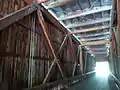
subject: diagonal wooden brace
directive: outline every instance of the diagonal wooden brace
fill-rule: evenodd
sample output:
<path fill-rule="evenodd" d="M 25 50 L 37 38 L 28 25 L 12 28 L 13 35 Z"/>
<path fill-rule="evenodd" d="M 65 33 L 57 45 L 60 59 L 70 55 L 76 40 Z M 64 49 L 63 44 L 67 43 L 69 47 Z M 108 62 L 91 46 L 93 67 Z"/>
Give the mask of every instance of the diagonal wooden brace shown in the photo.
<path fill-rule="evenodd" d="M 55 64 L 55 60 L 54 60 L 51 65 L 49 70 L 44 80 L 43 79 L 43 83 L 46 83 L 49 79 L 51 75 L 51 74 L 55 68 L 56 62 Z M 57 54 L 58 55 L 62 49 L 65 44 L 65 43 L 67 39 L 67 35 L 66 35 L 62 42 L 58 51 Z"/>
<path fill-rule="evenodd" d="M 66 35 L 63 40 L 57 53 L 58 54 L 59 54 L 65 43 L 67 39 L 68 35 Z"/>
<path fill-rule="evenodd" d="M 42 11 L 41 13 L 40 9 L 37 10 L 38 19 L 43 31 L 43 33 L 47 42 L 48 46 L 49 47 L 51 52 L 52 52 L 54 59 L 54 60 L 56 63 L 63 78 L 64 78 L 63 72 L 61 68 L 59 60 L 58 60 L 54 50 L 52 46 L 51 42 L 46 31 L 46 27 L 44 19 L 42 15 Z M 54 66 L 54 62 L 51 68 L 51 70 L 53 66 Z M 49 70 L 49 72 L 50 72 L 50 71 Z"/>

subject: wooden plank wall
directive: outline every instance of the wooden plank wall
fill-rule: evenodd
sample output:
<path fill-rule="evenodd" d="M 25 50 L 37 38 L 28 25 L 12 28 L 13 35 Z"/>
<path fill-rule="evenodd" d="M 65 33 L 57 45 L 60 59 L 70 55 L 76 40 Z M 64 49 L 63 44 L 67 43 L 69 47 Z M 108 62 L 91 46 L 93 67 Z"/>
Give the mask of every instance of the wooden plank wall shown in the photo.
<path fill-rule="evenodd" d="M 119 44 L 117 41 L 118 36 L 119 38 L 118 34 L 116 38 L 114 31 L 113 33 L 112 31 L 112 40 L 111 38 L 112 42 L 110 50 L 109 61 L 110 69 L 113 75 L 114 74 L 117 78 L 119 81 L 120 79 L 120 65 L 119 67 L 120 61 L 119 52 L 118 48 Z M 117 28 L 115 28 L 115 31 L 117 31 Z"/>
<path fill-rule="evenodd" d="M 29 30 L 33 27 L 33 24 L 31 20 L 33 16 L 33 14 L 23 18 L 23 19 L 15 23 L 1 31 L 0 32 L 0 84 L 1 89 L 2 87 L 11 89 L 16 90 L 29 87 L 28 86 L 29 66 L 30 65 L 29 61 L 31 60 L 30 55 L 30 49 L 31 35 L 33 35 L 34 39 L 34 45 L 33 43 L 34 50 L 32 51 L 34 55 L 33 54 L 32 77 L 32 85 L 35 86 L 41 84 L 47 73 L 53 60 L 52 54 L 51 53 L 47 47 L 46 42 L 42 33 L 42 30 L 37 21 L 37 17 L 36 20 L 36 27 L 35 31 L 33 31 Z M 71 52 L 70 45 L 67 40 L 67 42 L 62 50 L 58 56 L 58 57 L 62 63 L 62 67 L 64 71 L 65 76 L 67 77 L 71 77 L 75 61 Z M 61 31 L 53 25 L 47 20 L 46 19 L 47 27 L 47 31 L 55 51 L 56 52 L 57 52 L 59 48 L 61 43 L 65 36 L 65 33 Z M 50 81 L 54 81 L 62 78 L 57 67 L 56 68 L 50 80 Z M 77 56 L 77 45 L 73 40 L 73 48 L 75 49 L 75 53 Z"/>
<path fill-rule="evenodd" d="M 28 87 L 28 82 L 30 64 L 32 63 L 32 86 L 35 86 L 41 84 L 47 73 L 53 60 L 52 54 L 46 44 L 46 42 L 42 33 L 42 30 L 39 24 L 38 25 L 37 15 L 36 17 L 35 28 L 37 28 L 33 30 L 30 28 L 33 28 L 33 21 L 32 23 L 33 14 L 32 14 L 25 17 L 19 21 L 0 31 L 0 90 L 5 90 L 10 89 L 16 90 L 26 88 Z M 77 51 L 78 45 L 72 40 L 73 48 L 75 52 L 73 53 L 71 50 L 70 41 L 67 41 L 70 39 L 68 39 L 65 44 L 59 55 L 56 56 L 61 60 L 63 71 L 66 77 L 71 77 L 73 72 L 74 65 L 78 58 L 75 56 L 73 55 L 77 55 Z M 55 51 L 56 54 L 65 36 L 65 32 L 62 31 L 57 28 L 57 26 L 55 26 L 49 22 L 50 21 L 46 19 L 47 32 L 49 36 Z M 25 2 L 22 0 L 0 0 L 0 18 L 1 18 L 9 14 L 26 6 Z M 50 82 L 57 80 L 62 78 L 58 69 L 56 65 L 55 71 L 54 71 L 52 76 L 49 81 Z M 31 63 L 31 61 L 30 52 L 34 53 L 33 54 L 33 59 Z M 34 40 L 32 43 L 31 36 L 33 36 Z M 31 44 L 32 46 L 34 48 L 31 48 Z M 78 71 L 75 71 L 75 75 L 76 73 Z M 29 50 L 31 49 L 32 51 Z"/>
<path fill-rule="evenodd" d="M 84 72 L 86 73 L 89 72 L 94 71 L 95 67 L 96 60 L 95 62 L 95 57 L 91 56 L 91 54 L 87 53 L 84 51 L 84 70 L 85 68 Z M 85 56 L 85 54 L 86 54 L 86 55 Z"/>
<path fill-rule="evenodd" d="M 113 0 L 113 9 L 112 13 L 113 11 L 112 16 L 112 27 L 114 27 L 112 30 L 112 39 L 111 37 L 112 44 L 111 45 L 109 59 L 110 69 L 113 75 L 120 81 L 120 19 L 119 21 L 120 17 L 119 18 L 120 14 L 119 16 L 120 12 L 119 7 L 120 3 L 119 0 Z"/>
<path fill-rule="evenodd" d="M 25 3 L 23 0 L 0 0 L 0 18 L 6 15 L 10 14 L 10 13 L 20 9 L 21 8 L 27 5 Z"/>

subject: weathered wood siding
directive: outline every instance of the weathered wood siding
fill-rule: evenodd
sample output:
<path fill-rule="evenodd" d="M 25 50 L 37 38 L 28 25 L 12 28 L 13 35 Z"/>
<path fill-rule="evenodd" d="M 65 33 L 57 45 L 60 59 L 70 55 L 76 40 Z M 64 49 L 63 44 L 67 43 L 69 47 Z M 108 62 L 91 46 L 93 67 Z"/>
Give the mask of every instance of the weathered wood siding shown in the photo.
<path fill-rule="evenodd" d="M 19 21 L 6 28 L 1 31 L 0 32 L 0 61 L 1 59 L 0 66 L 0 82 L 5 84 L 10 89 L 16 89 L 27 88 L 28 86 L 28 78 L 30 59 L 31 61 L 30 54 L 31 36 L 33 36 L 34 40 L 32 43 L 33 43 L 34 50 L 32 50 L 33 54 L 32 71 L 32 82 L 33 86 L 41 84 L 47 73 L 53 60 L 52 54 L 47 46 L 46 41 L 42 33 L 42 29 L 38 23 L 37 17 L 36 19 L 36 23 L 35 28 L 37 29 L 32 30 L 33 26 L 34 23 L 30 20 L 33 18 L 33 14 L 30 15 L 25 17 Z M 78 58 L 75 56 L 73 56 L 73 53 L 70 48 L 71 48 L 70 44 L 69 43 L 69 38 L 58 56 L 58 59 L 60 59 L 65 76 L 68 77 L 72 76 L 72 73 L 75 61 L 74 57 Z M 65 33 L 61 31 L 55 26 L 50 23 L 49 20 L 46 20 L 47 30 L 47 32 L 49 36 L 55 51 L 56 54 L 65 36 Z M 50 81 L 54 81 L 61 78 L 61 76 L 59 72 L 57 65 L 55 69 L 55 70 L 50 80 Z M 74 50 L 75 48 L 75 52 L 74 54 L 77 55 L 77 44 L 73 41 L 72 40 L 73 46 Z"/>
<path fill-rule="evenodd" d="M 26 3 L 22 0 L 0 0 L 0 18 L 11 13 L 24 7 L 25 5 L 26 7 Z"/>

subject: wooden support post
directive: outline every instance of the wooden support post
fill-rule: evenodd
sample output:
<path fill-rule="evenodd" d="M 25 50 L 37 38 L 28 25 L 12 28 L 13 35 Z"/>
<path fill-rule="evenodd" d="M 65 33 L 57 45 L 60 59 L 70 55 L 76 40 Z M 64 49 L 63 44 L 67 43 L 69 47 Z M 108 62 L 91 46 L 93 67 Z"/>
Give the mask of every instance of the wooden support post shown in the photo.
<path fill-rule="evenodd" d="M 120 33 L 120 0 L 117 0 L 117 17 L 118 25 L 119 35 Z"/>
<path fill-rule="evenodd" d="M 76 75 L 75 74 L 77 63 L 76 61 L 73 68 L 72 76 Z"/>
<path fill-rule="evenodd" d="M 113 60 L 114 60 L 113 57 L 113 53 L 112 49 L 113 49 L 111 45 L 110 47 L 110 59 L 112 60 L 109 60 L 110 68 L 110 69 L 113 74 L 114 70 L 114 66 L 113 63 L 114 65 Z"/>
<path fill-rule="evenodd" d="M 70 49 L 69 47 L 70 51 L 70 52 L 73 57 L 75 61 L 73 70 L 72 75 L 73 77 L 74 75 L 76 70 L 77 62 L 78 64 L 77 59 L 77 57 L 73 44 L 71 36 L 67 36 L 69 37 L 69 41 Z"/>
<path fill-rule="evenodd" d="M 114 27 L 113 29 L 114 35 L 114 41 L 116 45 L 116 52 L 118 56 L 120 55 L 119 48 L 119 33 L 117 29 L 117 28 Z"/>
<path fill-rule="evenodd" d="M 120 59 L 120 37 L 119 39 L 120 33 L 120 0 L 117 0 L 117 26 L 118 26 L 116 31 L 118 32 L 118 56 Z"/>
<path fill-rule="evenodd" d="M 80 69 L 83 75 L 83 55 L 82 48 L 79 44 L 79 51 L 80 49 L 79 54 L 79 59 L 80 65 Z"/>
<path fill-rule="evenodd" d="M 84 68 L 84 73 L 86 73 L 86 67 L 87 61 L 88 57 L 87 59 L 88 54 L 87 56 L 88 53 L 86 51 L 85 55 L 85 59 Z"/>

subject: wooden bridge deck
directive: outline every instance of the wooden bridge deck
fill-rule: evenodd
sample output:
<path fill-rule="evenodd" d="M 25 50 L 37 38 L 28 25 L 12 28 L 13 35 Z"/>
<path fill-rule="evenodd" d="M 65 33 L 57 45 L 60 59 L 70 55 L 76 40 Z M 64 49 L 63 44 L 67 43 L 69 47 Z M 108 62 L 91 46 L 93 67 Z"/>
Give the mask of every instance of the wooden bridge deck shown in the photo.
<path fill-rule="evenodd" d="M 116 86 L 114 81 L 113 78 L 109 77 L 111 76 L 107 77 L 109 76 L 105 77 L 102 77 L 94 75 L 94 76 L 91 77 L 87 79 L 82 82 L 81 82 L 73 87 L 67 90 L 120 90 L 116 88 L 118 87 Z"/>

